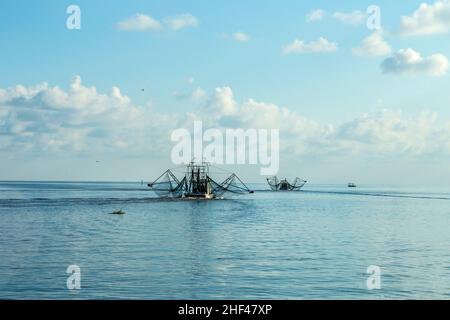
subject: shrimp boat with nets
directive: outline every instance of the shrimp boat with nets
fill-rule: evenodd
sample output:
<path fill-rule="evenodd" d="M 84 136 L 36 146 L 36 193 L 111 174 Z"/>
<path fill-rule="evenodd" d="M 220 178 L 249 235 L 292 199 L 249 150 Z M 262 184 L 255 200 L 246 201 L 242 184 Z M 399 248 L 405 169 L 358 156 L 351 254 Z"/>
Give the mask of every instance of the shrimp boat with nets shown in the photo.
<path fill-rule="evenodd" d="M 156 180 L 148 185 L 159 197 L 166 198 L 201 199 L 219 199 L 229 195 L 239 195 L 253 193 L 242 181 L 237 175 L 233 173 L 227 178 L 223 182 L 219 183 L 212 179 L 210 172 L 210 167 L 209 163 L 203 162 L 199 163 L 191 162 L 187 166 L 182 179 L 178 179 L 172 170 L 170 169 L 165 172 Z"/>
<path fill-rule="evenodd" d="M 275 175 L 274 177 L 268 178 L 267 177 L 267 181 L 270 187 L 273 191 L 299 191 L 307 182 L 308 181 L 299 178 L 295 178 L 293 182 L 291 184 L 287 179 L 279 180 Z"/>

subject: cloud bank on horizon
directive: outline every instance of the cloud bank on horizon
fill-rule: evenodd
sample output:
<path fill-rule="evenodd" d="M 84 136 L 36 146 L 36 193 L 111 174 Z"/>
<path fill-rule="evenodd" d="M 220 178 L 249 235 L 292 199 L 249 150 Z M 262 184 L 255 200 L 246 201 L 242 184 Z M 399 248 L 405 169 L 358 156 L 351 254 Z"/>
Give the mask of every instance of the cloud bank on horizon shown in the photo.
<path fill-rule="evenodd" d="M 20 85 L 6 89 L 0 89 L 0 150 L 19 156 L 35 154 L 72 154 L 76 156 L 105 153 L 125 152 L 130 155 L 145 157 L 154 152 L 170 151 L 170 133 L 179 126 L 190 129 L 194 120 L 202 120 L 206 126 L 216 128 L 279 128 L 281 133 L 281 151 L 288 158 L 316 156 L 343 157 L 365 154 L 381 155 L 389 157 L 440 154 L 447 157 L 450 153 L 450 122 L 439 122 L 436 113 L 424 112 L 414 117 L 403 114 L 400 110 L 383 109 L 338 124 L 322 123 L 307 118 L 288 108 L 252 99 L 239 103 L 230 87 L 218 87 L 193 111 L 177 114 L 170 114 L 148 107 L 135 105 L 118 87 L 113 87 L 109 93 L 99 93 L 96 88 L 83 85 L 80 76 L 76 76 L 67 91 L 44 83 L 28 87 Z"/>

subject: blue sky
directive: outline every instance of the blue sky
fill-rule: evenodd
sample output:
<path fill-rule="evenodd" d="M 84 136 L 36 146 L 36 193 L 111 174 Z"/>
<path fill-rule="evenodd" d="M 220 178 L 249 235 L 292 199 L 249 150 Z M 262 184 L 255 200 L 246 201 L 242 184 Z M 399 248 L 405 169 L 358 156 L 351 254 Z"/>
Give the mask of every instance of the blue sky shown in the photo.
<path fill-rule="evenodd" d="M 235 102 L 243 105 L 251 99 L 289 109 L 293 114 L 324 126 L 334 125 L 340 133 L 352 123 L 365 116 L 379 117 L 383 110 L 402 111 L 400 123 L 421 127 L 423 112 L 436 113 L 437 120 L 427 120 L 440 127 L 439 133 L 426 131 L 426 137 L 408 137 L 412 142 L 393 132 L 392 137 L 401 137 L 400 148 L 427 150 L 423 152 L 402 153 L 401 162 L 395 152 L 383 152 L 394 148 L 373 148 L 372 152 L 386 163 L 391 159 L 398 162 L 393 168 L 408 166 L 405 177 L 423 167 L 436 171 L 436 178 L 449 173 L 444 163 L 449 160 L 448 153 L 437 154 L 436 149 L 446 148 L 447 124 L 450 119 L 449 75 L 444 61 L 428 57 L 438 54 L 442 57 L 450 57 L 449 33 L 440 21 L 429 21 L 418 17 L 416 29 L 402 32 L 402 16 L 412 17 L 422 1 L 377 1 L 317 1 L 305 3 L 300 1 L 64 1 L 6 1 L 0 3 L 0 87 L 4 90 L 20 85 L 28 88 L 46 82 L 49 87 L 58 87 L 67 93 L 74 78 L 80 76 L 85 87 L 95 87 L 98 94 L 108 94 L 115 85 L 135 105 L 153 113 L 182 116 L 188 112 L 200 112 L 203 105 L 213 102 L 216 88 L 230 87 Z M 0 172 L 0 179 L 41 179 L 49 163 L 47 157 L 55 161 L 62 158 L 57 151 L 32 152 L 14 149 L 10 143 L 16 138 L 22 143 L 27 136 L 39 137 L 39 130 L 8 131 L 10 140 L 1 145 L 7 156 L 3 161 L 15 169 Z M 336 13 L 364 13 L 371 3 L 381 7 L 382 39 L 392 51 L 372 57 L 357 55 L 352 51 L 374 32 L 366 27 L 365 22 L 352 25 L 336 19 Z M 53 172 L 48 179 L 69 179 L 84 178 L 113 180 L 128 179 L 125 175 L 114 176 L 117 166 L 125 168 L 128 157 L 124 156 L 100 175 L 93 169 L 89 174 L 81 174 L 82 163 L 91 161 L 92 151 L 80 148 L 73 152 L 73 174 Z M 336 51 L 284 54 L 283 49 L 298 39 L 310 44 L 321 37 L 336 45 Z M 118 24 L 139 13 L 158 21 L 162 25 L 159 30 L 138 31 L 121 29 Z M 285 171 L 289 174 L 308 175 L 303 172 L 309 168 L 316 181 L 327 182 L 330 175 L 321 173 L 312 154 L 308 153 L 302 163 L 302 173 L 297 173 L 286 157 Z M 402 64 L 400 69 L 382 69 L 382 62 L 389 58 L 406 59 L 417 52 L 425 61 L 419 65 Z M 67 30 L 66 25 L 66 7 L 76 3 L 81 9 L 81 30 Z M 197 25 L 173 30 L 164 20 L 180 14 L 188 14 L 196 19 Z M 347 160 L 319 152 L 317 157 L 328 159 L 347 174 L 352 173 Z M 11 126 L 12 102 L 4 103 L 3 126 Z M 441 9 L 433 6 L 436 2 L 428 0 L 429 9 L 437 20 L 442 19 Z M 308 21 L 307 15 L 320 8 L 325 14 L 321 20 Z M 147 167 L 145 160 L 140 160 L 131 178 L 146 176 L 138 173 Z M 367 163 L 365 148 L 355 159 L 363 168 Z M 424 148 L 423 144 L 434 141 L 437 134 L 443 145 Z M 363 173 L 364 182 L 379 182 L 377 176 Z M 236 32 L 246 34 L 247 42 L 234 39 Z M 189 99 L 195 90 L 205 99 Z M 150 151 L 133 157 L 144 159 L 151 157 Z M 34 157 L 36 161 L 35 167 L 23 161 Z M 411 145 L 422 138 L 426 140 L 418 147 Z M 34 148 L 39 141 L 26 138 Z M 400 175 L 391 182 L 400 182 L 405 179 Z M 430 161 L 436 161 L 439 165 L 428 168 Z M 412 48 L 397 56 L 398 50 Z M 445 17 L 448 1 L 443 1 Z M 314 145 L 319 143 L 308 140 L 305 144 Z M 377 165 L 375 171 L 388 170 Z M 154 171 L 163 166 L 162 159 Z M 249 174 L 250 179 L 257 180 L 257 176 Z M 101 130 L 98 122 L 93 130 Z"/>

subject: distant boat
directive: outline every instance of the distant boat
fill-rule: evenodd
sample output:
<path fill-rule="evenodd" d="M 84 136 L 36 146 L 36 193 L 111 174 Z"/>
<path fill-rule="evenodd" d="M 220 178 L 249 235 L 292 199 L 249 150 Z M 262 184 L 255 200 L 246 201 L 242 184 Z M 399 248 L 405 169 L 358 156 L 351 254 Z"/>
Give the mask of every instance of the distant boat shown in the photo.
<path fill-rule="evenodd" d="M 289 183 L 287 179 L 279 180 L 275 175 L 274 177 L 268 178 L 267 177 L 267 181 L 269 185 L 273 191 L 297 191 L 301 189 L 307 182 L 306 180 L 303 180 L 299 178 L 295 178 L 293 182 Z"/>
<path fill-rule="evenodd" d="M 351 188 L 356 188 L 357 187 L 355 183 L 348 183 L 348 187 Z"/>

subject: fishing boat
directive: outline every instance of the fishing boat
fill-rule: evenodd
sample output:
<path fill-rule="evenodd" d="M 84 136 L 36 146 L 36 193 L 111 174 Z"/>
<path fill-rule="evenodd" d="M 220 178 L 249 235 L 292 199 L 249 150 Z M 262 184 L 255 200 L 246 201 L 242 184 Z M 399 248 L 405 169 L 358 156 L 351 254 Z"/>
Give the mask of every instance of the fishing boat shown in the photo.
<path fill-rule="evenodd" d="M 239 195 L 253 193 L 237 175 L 233 173 L 221 183 L 216 182 L 210 175 L 210 165 L 206 162 L 197 163 L 192 162 L 187 165 L 183 178 L 179 180 L 171 169 L 167 170 L 156 180 L 148 185 L 159 197 L 166 198 L 201 199 L 214 199 L 223 198 L 227 195 Z"/>
<path fill-rule="evenodd" d="M 348 187 L 351 188 L 356 188 L 357 187 L 355 183 L 350 182 L 349 184 L 348 182 Z"/>
<path fill-rule="evenodd" d="M 299 191 L 307 182 L 308 181 L 296 177 L 291 184 L 286 178 L 282 180 L 280 180 L 275 176 L 273 177 L 267 178 L 267 181 L 270 187 L 273 191 Z"/>

